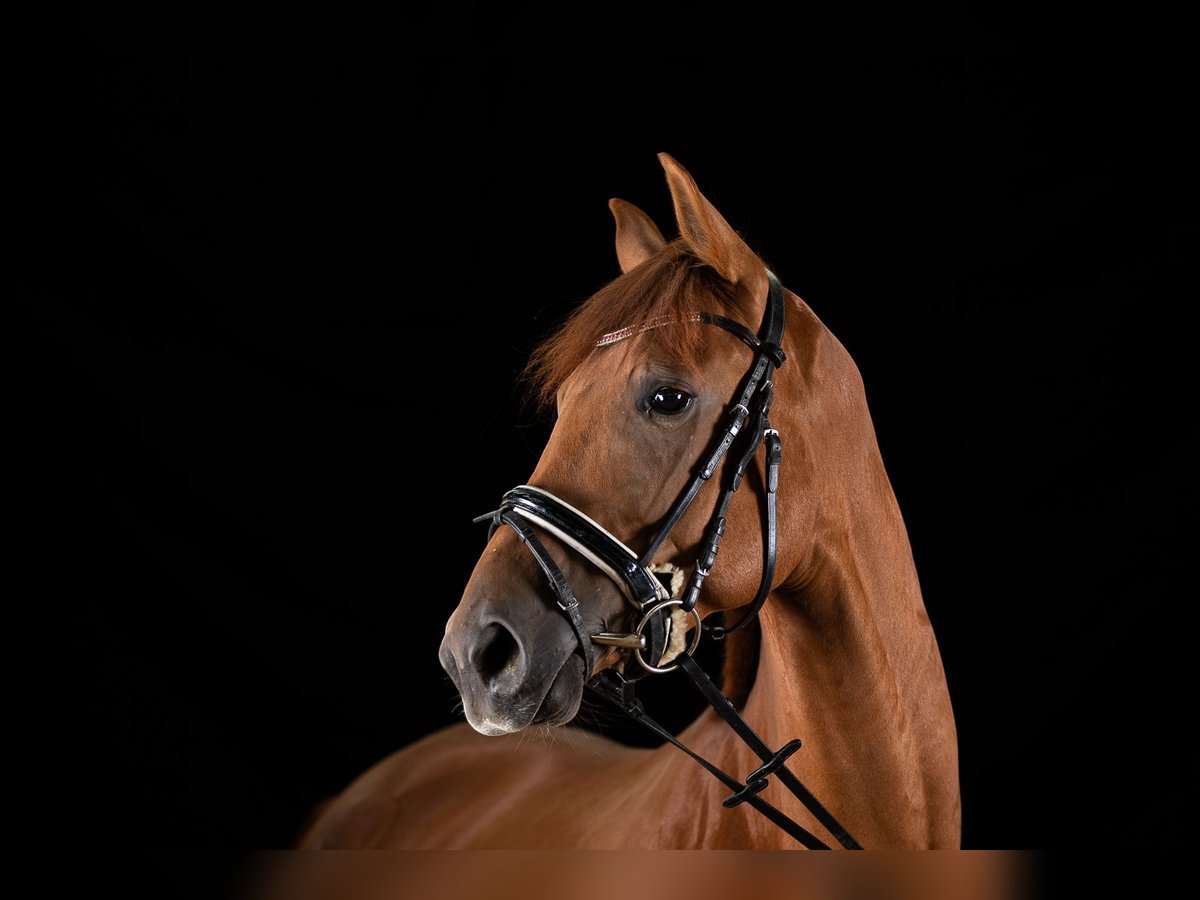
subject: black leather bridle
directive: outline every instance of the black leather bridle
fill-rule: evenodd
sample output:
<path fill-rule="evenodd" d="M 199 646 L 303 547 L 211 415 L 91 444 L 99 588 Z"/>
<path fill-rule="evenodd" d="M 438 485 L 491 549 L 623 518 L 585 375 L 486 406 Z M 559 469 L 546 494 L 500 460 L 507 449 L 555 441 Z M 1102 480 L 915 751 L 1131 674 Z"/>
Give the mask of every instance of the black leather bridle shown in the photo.
<path fill-rule="evenodd" d="M 773 373 L 787 359 L 781 346 L 785 320 L 785 296 L 776 275 L 767 271 L 769 288 L 766 307 L 758 335 L 731 319 L 708 312 L 694 313 L 691 320 L 718 326 L 745 342 L 754 352 L 753 362 L 710 450 L 666 516 L 656 535 L 640 556 L 588 516 L 546 490 L 522 484 L 505 494 L 498 509 L 475 520 L 490 522 L 489 537 L 501 524 L 511 527 L 542 569 L 560 608 L 575 633 L 587 676 L 595 666 L 593 644 L 629 649 L 640 666 L 634 671 L 600 673 L 587 684 L 598 697 L 629 715 L 650 731 L 683 751 L 734 792 L 722 802 L 727 809 L 746 802 L 809 849 L 829 849 L 826 844 L 760 796 L 774 773 L 845 849 L 862 847 L 786 766 L 786 760 L 802 746 L 797 738 L 775 752 L 758 736 L 691 656 L 703 631 L 715 640 L 747 626 L 759 613 L 773 586 L 777 548 L 777 494 L 781 449 L 780 434 L 770 426 L 769 413 L 773 397 Z M 763 526 L 763 568 L 759 587 L 745 614 L 732 626 L 701 624 L 695 608 L 705 580 L 715 564 L 726 525 L 726 512 L 751 462 L 762 445 L 766 445 L 766 497 Z M 764 762 L 742 782 L 686 747 L 647 714 L 634 694 L 634 682 L 648 673 L 668 672 L 680 668 L 715 711 Z M 550 533 L 581 554 L 613 580 L 638 615 L 633 632 L 588 634 L 568 581 L 537 535 L 539 528 Z M 702 486 L 712 478 L 740 437 L 741 453 L 727 470 L 718 503 L 701 542 L 701 551 L 682 595 L 674 598 L 651 568 L 654 556 L 695 499 Z M 696 621 L 692 642 L 669 666 L 661 665 L 673 623 L 670 611 L 677 607 Z M 607 346 L 678 320 L 662 317 L 601 336 L 596 347 Z"/>

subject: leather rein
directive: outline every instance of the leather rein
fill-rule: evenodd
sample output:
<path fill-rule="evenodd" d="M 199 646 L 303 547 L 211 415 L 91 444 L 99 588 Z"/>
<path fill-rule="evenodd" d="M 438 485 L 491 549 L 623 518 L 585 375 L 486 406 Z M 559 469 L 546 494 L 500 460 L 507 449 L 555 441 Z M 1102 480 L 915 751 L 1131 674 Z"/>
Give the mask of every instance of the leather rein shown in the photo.
<path fill-rule="evenodd" d="M 703 312 L 693 314 L 690 320 L 721 327 L 751 347 L 755 356 L 713 445 L 665 517 L 658 533 L 640 556 L 590 517 L 544 489 L 523 484 L 505 493 L 497 510 L 475 519 L 490 522 L 489 537 L 502 525 L 511 527 L 544 572 L 558 607 L 575 633 L 587 675 L 595 665 L 594 644 L 630 650 L 639 667 L 635 670 L 601 672 L 587 684 L 596 696 L 631 717 L 649 731 L 683 751 L 733 792 L 721 804 L 728 809 L 745 802 L 808 849 L 829 849 L 828 845 L 760 796 L 774 774 L 846 850 L 862 847 L 787 767 L 787 759 L 801 748 L 798 738 L 773 751 L 751 727 L 692 657 L 703 632 L 716 641 L 747 626 L 758 615 L 773 586 L 777 552 L 777 494 L 781 453 L 780 434 L 770 425 L 769 414 L 774 392 L 773 373 L 786 359 L 782 346 L 786 305 L 782 285 L 768 270 L 768 299 L 758 334 L 724 316 Z M 763 526 L 763 567 L 759 587 L 745 614 L 730 627 L 702 623 L 695 609 L 705 580 L 714 567 L 725 530 L 727 509 L 755 455 L 766 445 L 766 498 Z M 714 710 L 763 762 L 743 782 L 680 743 L 669 731 L 648 716 L 634 692 L 635 682 L 650 673 L 681 670 Z M 636 612 L 633 632 L 588 634 L 569 582 L 538 536 L 539 530 L 548 532 L 580 554 L 612 579 Z M 707 481 L 711 479 L 736 443 L 741 443 L 735 464 L 727 469 L 718 504 L 702 538 L 700 552 L 683 593 L 675 598 L 651 568 L 653 558 Z M 691 643 L 667 666 L 663 657 L 673 628 L 679 628 L 688 615 L 696 622 Z M 596 347 L 604 347 L 678 320 L 665 317 L 618 330 L 599 338 Z M 677 608 L 684 616 L 670 615 Z"/>

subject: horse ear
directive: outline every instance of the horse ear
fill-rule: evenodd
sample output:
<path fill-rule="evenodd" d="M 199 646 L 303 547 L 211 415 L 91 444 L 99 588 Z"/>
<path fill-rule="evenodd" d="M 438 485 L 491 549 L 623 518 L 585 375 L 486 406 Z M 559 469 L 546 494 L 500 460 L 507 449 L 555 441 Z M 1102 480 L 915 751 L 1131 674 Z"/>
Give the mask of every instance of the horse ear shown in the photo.
<path fill-rule="evenodd" d="M 744 288 L 756 302 L 761 300 L 767 292 L 766 270 L 763 263 L 715 208 L 701 193 L 691 175 L 667 153 L 660 153 L 658 157 L 665 171 L 673 200 L 681 236 L 693 253 L 715 270 L 727 281 Z"/>
<path fill-rule="evenodd" d="M 612 198 L 608 204 L 616 222 L 616 250 L 620 267 L 623 273 L 628 272 L 664 247 L 666 242 L 660 231 L 648 215 L 636 206 L 620 199 Z"/>

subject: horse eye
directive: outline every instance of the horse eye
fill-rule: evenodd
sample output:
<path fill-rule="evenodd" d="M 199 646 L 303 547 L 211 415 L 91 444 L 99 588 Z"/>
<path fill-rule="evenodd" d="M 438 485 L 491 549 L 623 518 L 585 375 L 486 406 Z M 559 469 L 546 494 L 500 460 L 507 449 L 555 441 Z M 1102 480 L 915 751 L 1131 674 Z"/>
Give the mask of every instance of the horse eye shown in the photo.
<path fill-rule="evenodd" d="M 659 386 L 651 395 L 648 405 L 650 409 L 663 414 L 674 415 L 682 412 L 687 409 L 693 399 L 691 394 L 681 388 L 670 386 Z"/>

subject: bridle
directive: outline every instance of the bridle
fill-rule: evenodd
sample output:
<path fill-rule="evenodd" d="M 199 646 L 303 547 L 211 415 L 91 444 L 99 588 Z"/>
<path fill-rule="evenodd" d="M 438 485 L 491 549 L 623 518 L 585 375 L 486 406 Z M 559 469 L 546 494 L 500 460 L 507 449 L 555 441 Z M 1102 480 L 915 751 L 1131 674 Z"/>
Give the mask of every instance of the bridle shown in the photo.
<path fill-rule="evenodd" d="M 727 809 L 746 802 L 809 849 L 829 849 L 826 844 L 760 796 L 774 773 L 847 850 L 862 847 L 785 765 L 802 744 L 797 738 L 775 752 L 757 735 L 692 657 L 703 632 L 716 640 L 747 626 L 759 613 L 773 586 L 777 551 L 777 493 L 781 451 L 780 434 L 769 425 L 774 373 L 787 359 L 781 346 L 785 320 L 785 292 L 775 275 L 768 271 L 768 299 L 758 334 L 724 316 L 706 312 L 692 313 L 690 320 L 723 328 L 748 345 L 755 355 L 712 446 L 665 517 L 657 533 L 640 556 L 589 516 L 544 489 L 523 484 L 505 493 L 497 510 L 474 520 L 490 522 L 489 538 L 501 524 L 512 528 L 544 572 L 559 608 L 575 633 L 587 675 L 595 666 L 594 644 L 630 650 L 640 667 L 620 673 L 607 669 L 587 684 L 594 693 L 664 740 L 678 747 L 734 792 L 722 802 Z M 705 581 L 715 564 L 726 525 L 726 513 L 750 463 L 764 443 L 766 447 L 765 507 L 763 517 L 763 566 L 759 587 L 745 614 L 731 627 L 703 624 L 695 608 Z M 683 745 L 671 733 L 649 717 L 634 694 L 634 683 L 646 674 L 669 672 L 679 668 L 713 708 L 764 763 L 742 782 Z M 588 634 L 568 580 L 538 537 L 539 529 L 550 533 L 589 560 L 615 583 L 635 611 L 633 632 Z M 719 500 L 701 541 L 701 551 L 681 596 L 674 598 L 651 567 L 653 558 L 698 494 L 739 442 L 741 452 L 726 473 Z M 694 635 L 686 649 L 665 666 L 663 656 L 676 618 L 670 614 L 675 608 L 695 621 Z M 662 317 L 605 334 L 595 345 L 601 348 L 679 320 Z"/>

